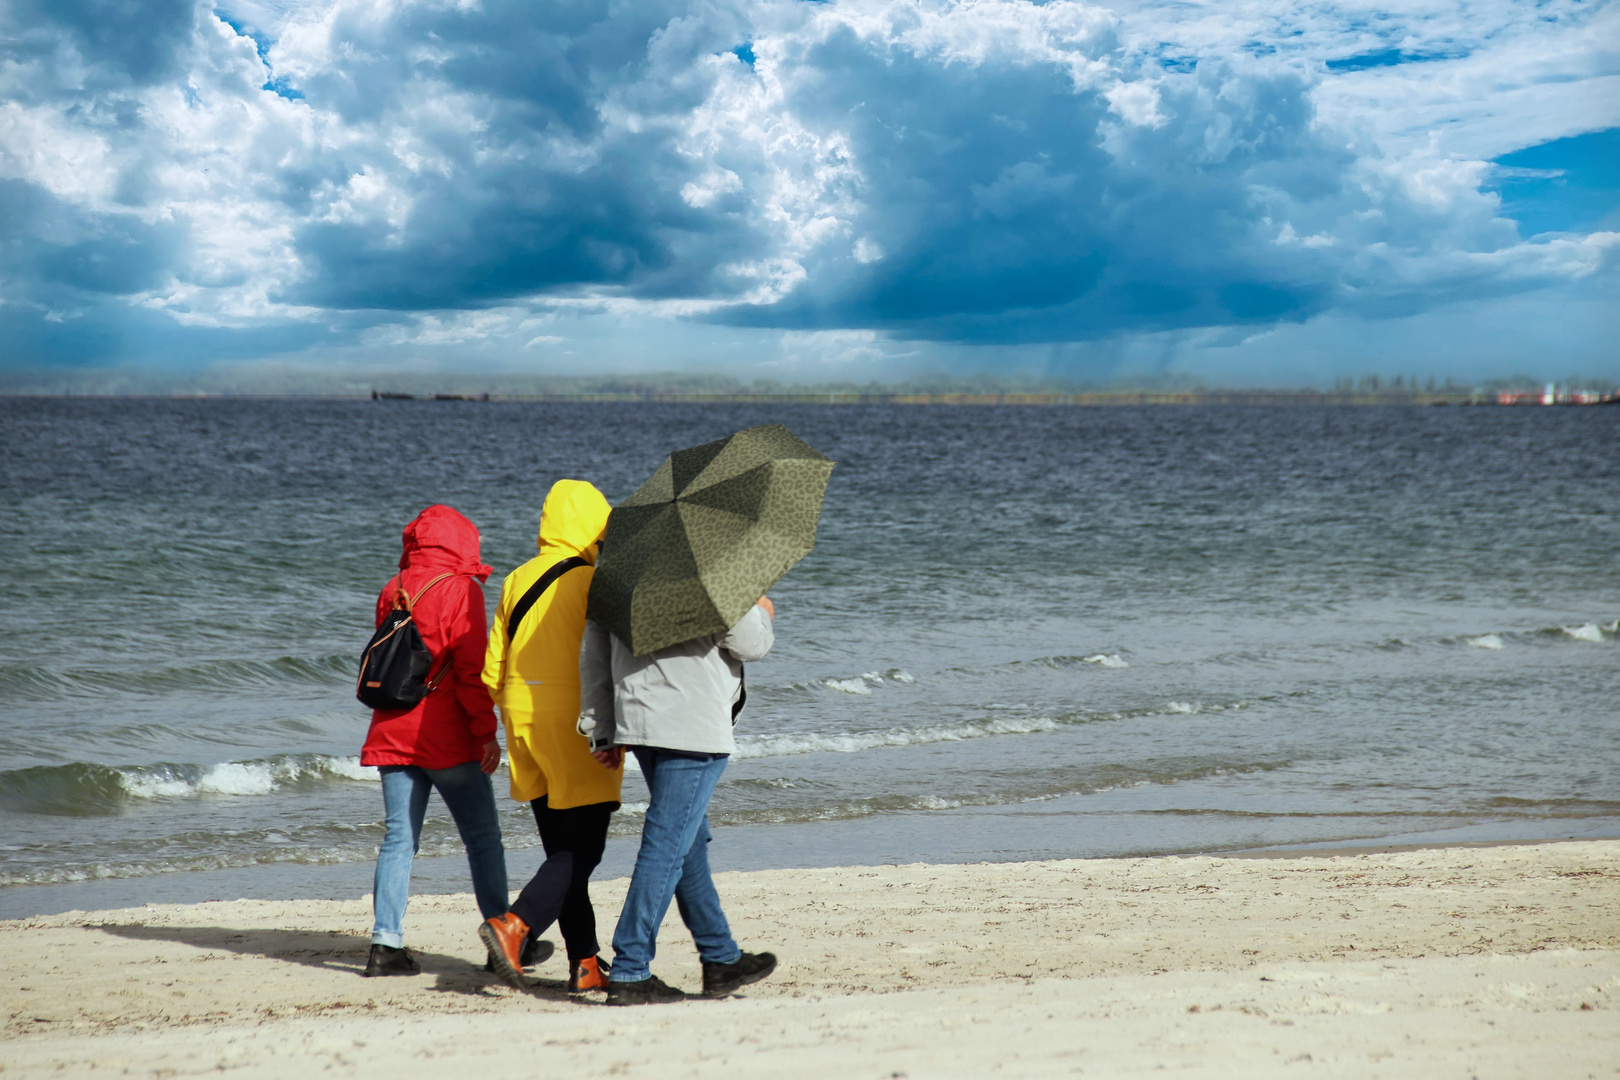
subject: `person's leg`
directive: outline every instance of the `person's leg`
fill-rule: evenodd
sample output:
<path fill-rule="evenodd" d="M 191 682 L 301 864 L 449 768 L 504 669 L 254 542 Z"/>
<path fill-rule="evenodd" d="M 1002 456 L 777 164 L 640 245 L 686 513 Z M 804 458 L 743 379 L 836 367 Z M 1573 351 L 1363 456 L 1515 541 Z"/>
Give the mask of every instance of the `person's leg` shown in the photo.
<path fill-rule="evenodd" d="M 538 935 L 548 928 L 557 918 L 563 907 L 573 873 L 574 857 L 571 851 L 559 850 L 555 852 L 548 851 L 548 856 L 511 906 L 511 911 L 527 925 L 530 936 Z"/>
<path fill-rule="evenodd" d="M 431 787 L 425 772 L 412 766 L 385 766 L 380 769 L 385 809 L 385 836 L 379 848 L 373 891 L 374 917 L 373 943 L 397 949 L 403 947 L 403 919 L 407 908 L 411 868 L 419 840 Z"/>
<path fill-rule="evenodd" d="M 667 754 L 655 749 L 638 747 L 634 749 L 650 794 L 637 860 L 613 941 L 616 956 L 612 974 L 613 983 L 643 981 L 649 978 L 656 947 L 656 934 L 683 873 L 686 856 L 703 821 L 709 800 L 727 761 L 722 757 L 706 761 Z"/>
<path fill-rule="evenodd" d="M 738 960 L 742 952 L 730 933 L 728 923 L 712 880 L 707 854 L 711 834 L 705 813 L 684 861 L 681 877 L 676 887 L 675 894 L 680 916 L 692 935 L 701 960 L 707 963 L 732 964 Z"/>
<path fill-rule="evenodd" d="M 589 893 L 589 879 L 603 856 L 614 803 L 600 803 L 559 812 L 567 815 L 568 846 L 573 855 L 573 873 L 558 921 L 559 928 L 564 937 L 571 964 L 596 956 L 600 949 L 596 931 L 596 919 Z"/>
<path fill-rule="evenodd" d="M 425 771 L 444 801 L 455 822 L 467 853 L 477 904 L 484 919 L 499 917 L 507 912 L 509 895 L 504 850 L 491 781 L 475 761 L 445 769 Z"/>

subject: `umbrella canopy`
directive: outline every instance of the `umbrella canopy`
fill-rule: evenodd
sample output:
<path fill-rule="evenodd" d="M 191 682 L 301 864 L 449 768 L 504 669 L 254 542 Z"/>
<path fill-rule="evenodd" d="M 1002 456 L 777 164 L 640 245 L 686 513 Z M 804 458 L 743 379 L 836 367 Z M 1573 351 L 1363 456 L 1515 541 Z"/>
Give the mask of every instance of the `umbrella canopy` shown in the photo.
<path fill-rule="evenodd" d="M 620 637 L 639 656 L 698 637 L 726 632 L 788 570 L 812 550 L 823 497 L 834 463 L 778 424 L 748 428 L 726 438 L 673 453 L 639 489 L 612 511 L 589 595 L 588 616 Z"/>

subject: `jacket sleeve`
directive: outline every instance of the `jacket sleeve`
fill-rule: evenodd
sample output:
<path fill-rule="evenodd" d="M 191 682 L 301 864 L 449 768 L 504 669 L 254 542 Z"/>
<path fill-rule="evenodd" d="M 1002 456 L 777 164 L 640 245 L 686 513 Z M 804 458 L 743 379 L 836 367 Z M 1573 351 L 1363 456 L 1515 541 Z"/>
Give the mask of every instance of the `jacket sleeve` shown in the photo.
<path fill-rule="evenodd" d="M 757 604 L 718 640 L 719 647 L 727 651 L 738 660 L 746 663 L 760 660 L 768 653 L 774 643 L 772 620 L 762 607 Z"/>
<path fill-rule="evenodd" d="M 610 631 L 587 619 L 582 639 L 579 663 L 580 671 L 580 715 L 577 726 L 578 733 L 590 740 L 591 751 L 606 749 L 615 744 L 616 731 L 612 666 L 612 644 Z"/>
<path fill-rule="evenodd" d="M 465 577 L 466 589 L 462 594 L 461 612 L 456 612 L 451 623 L 454 629 L 450 650 L 454 679 L 454 693 L 468 716 L 470 732 L 481 744 L 495 738 L 497 725 L 491 697 L 482 680 L 488 634 L 482 590 L 476 581 Z"/>
<path fill-rule="evenodd" d="M 510 600 L 510 576 L 503 584 L 500 601 L 497 607 L 494 625 L 489 627 L 487 644 L 481 678 L 495 704 L 499 704 L 506 657 L 506 624 Z"/>

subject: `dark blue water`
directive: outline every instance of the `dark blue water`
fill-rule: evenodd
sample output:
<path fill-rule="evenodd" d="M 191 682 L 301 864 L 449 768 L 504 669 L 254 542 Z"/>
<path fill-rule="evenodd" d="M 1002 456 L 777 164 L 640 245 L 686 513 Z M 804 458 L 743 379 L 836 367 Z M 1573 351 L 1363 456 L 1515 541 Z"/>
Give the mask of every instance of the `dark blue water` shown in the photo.
<path fill-rule="evenodd" d="M 532 555 L 539 503 L 555 478 L 591 479 L 614 500 L 631 492 L 669 451 L 757 423 L 781 422 L 837 461 L 816 550 L 778 586 L 778 649 L 752 671 L 740 751 L 716 797 L 717 862 L 739 852 L 747 865 L 1172 852 L 1413 837 L 1495 839 L 1620 833 L 1620 408 L 994 408 L 163 401 L 0 399 L 0 546 L 7 571 L 0 616 L 0 915 L 95 902 L 109 886 L 170 897 L 363 889 L 381 827 L 380 792 L 355 759 L 368 716 L 352 699 L 352 672 L 377 590 L 394 568 L 402 524 L 429 502 L 453 504 L 479 524 L 496 577 Z M 514 872 L 526 875 L 534 839 L 522 807 L 505 808 Z M 457 851 L 447 818 L 434 812 L 423 853 Z M 635 779 L 618 831 L 637 829 Z M 464 887 L 449 859 L 445 887 Z"/>

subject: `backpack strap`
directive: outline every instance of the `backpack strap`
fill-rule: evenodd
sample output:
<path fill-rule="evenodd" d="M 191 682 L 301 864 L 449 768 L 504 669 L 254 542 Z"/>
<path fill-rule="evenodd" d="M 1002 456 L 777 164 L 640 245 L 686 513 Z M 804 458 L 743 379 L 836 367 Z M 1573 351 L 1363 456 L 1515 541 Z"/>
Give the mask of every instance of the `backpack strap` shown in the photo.
<path fill-rule="evenodd" d="M 396 609 L 403 608 L 407 613 L 411 613 L 414 622 L 414 608 L 429 589 L 442 581 L 457 576 L 452 572 L 445 572 L 432 579 L 419 590 L 414 597 L 408 596 L 403 589 L 402 574 L 398 584 L 395 605 Z M 451 661 L 447 658 L 441 666 L 437 675 L 427 680 L 424 684 L 426 693 L 432 693 L 442 681 L 451 668 Z"/>
<path fill-rule="evenodd" d="M 456 576 L 451 572 L 446 572 L 435 577 L 420 589 L 414 597 L 407 600 L 406 605 L 406 610 L 413 610 L 424 594 L 435 585 L 444 580 Z"/>
<path fill-rule="evenodd" d="M 549 587 L 565 573 L 578 567 L 591 565 L 590 561 L 578 556 L 574 556 L 562 560 L 550 567 L 531 586 L 518 601 L 507 621 L 507 647 L 509 651 L 516 631 L 523 619 Z"/>
<path fill-rule="evenodd" d="M 412 598 L 405 591 L 403 585 L 403 571 L 395 577 L 396 593 L 392 608 L 396 610 L 412 611 L 423 595 L 436 584 L 443 580 L 455 576 L 453 572 L 446 572 L 432 579 Z"/>

